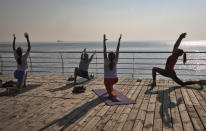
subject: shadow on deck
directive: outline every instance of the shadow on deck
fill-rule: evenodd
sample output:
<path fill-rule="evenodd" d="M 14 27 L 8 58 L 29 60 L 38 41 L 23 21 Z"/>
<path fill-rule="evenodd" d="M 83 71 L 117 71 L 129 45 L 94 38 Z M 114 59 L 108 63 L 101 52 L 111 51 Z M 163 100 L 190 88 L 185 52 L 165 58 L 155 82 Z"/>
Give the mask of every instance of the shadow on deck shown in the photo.
<path fill-rule="evenodd" d="M 0 97 L 0 117 L 1 129 L 10 130 L 14 129 L 19 130 L 26 130 L 31 128 L 38 130 L 115 130 L 160 130 L 164 129 L 175 130 L 205 130 L 206 124 L 206 91 L 204 87 L 201 91 L 198 85 L 183 87 L 178 86 L 172 81 L 168 79 L 159 79 L 155 88 L 151 90 L 150 84 L 152 80 L 150 79 L 143 79 L 137 82 L 136 79 L 120 78 L 118 83 L 113 87 L 117 90 L 128 97 L 136 101 L 136 104 L 112 106 L 108 106 L 95 95 L 92 91 L 92 89 L 97 89 L 104 88 L 103 79 L 99 78 L 92 81 L 81 82 L 87 88 L 86 92 L 78 95 L 72 93 L 73 84 L 67 82 L 67 77 L 59 76 L 46 77 L 38 76 L 30 76 L 28 82 L 29 85 L 38 85 L 37 88 L 23 92 L 21 94 L 11 97 L 3 96 L 5 97 Z M 50 83 L 51 79 L 58 81 L 57 83 Z M 8 77 L 2 76 L 4 82 Z M 40 83 L 36 83 L 37 80 Z"/>

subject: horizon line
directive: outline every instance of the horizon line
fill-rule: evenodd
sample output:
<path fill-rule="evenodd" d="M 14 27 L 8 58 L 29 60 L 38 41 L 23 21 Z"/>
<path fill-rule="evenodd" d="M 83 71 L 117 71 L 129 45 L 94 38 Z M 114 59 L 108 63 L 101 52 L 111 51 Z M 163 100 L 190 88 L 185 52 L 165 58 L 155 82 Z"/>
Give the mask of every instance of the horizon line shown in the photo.
<path fill-rule="evenodd" d="M 98 40 L 96 41 L 63 41 L 62 39 L 62 42 L 54 41 L 34 41 L 30 40 L 31 44 L 33 42 L 37 43 L 41 42 L 46 43 L 78 43 L 93 42 L 103 42 Z M 177 41 L 175 40 L 125 40 L 127 41 L 122 40 L 121 42 L 168 42 Z M 206 39 L 204 40 L 184 40 L 181 42 L 201 42 L 206 41 Z M 12 41 L 0 41 L 0 43 L 12 43 Z M 21 43 L 26 43 L 26 41 L 16 41 L 17 44 L 18 42 Z M 108 39 L 108 42 L 118 42 L 116 41 L 118 40 L 114 41 L 115 40 L 109 41 Z"/>

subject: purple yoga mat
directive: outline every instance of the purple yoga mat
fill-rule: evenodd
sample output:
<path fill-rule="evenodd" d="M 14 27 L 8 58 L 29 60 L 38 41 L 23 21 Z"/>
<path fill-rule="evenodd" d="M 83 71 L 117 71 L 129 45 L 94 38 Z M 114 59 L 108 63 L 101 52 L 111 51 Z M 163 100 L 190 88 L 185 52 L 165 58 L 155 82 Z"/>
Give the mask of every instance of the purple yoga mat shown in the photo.
<path fill-rule="evenodd" d="M 116 90 L 114 88 L 113 91 L 115 92 L 115 96 L 116 94 L 119 99 L 120 97 L 120 101 L 116 102 L 114 102 L 110 99 L 108 98 L 108 94 L 106 90 L 107 89 L 95 89 L 93 90 L 96 94 L 97 95 L 98 95 L 100 99 L 104 101 L 108 106 L 117 105 L 131 104 L 135 104 L 136 103 L 135 101 L 130 99 Z"/>

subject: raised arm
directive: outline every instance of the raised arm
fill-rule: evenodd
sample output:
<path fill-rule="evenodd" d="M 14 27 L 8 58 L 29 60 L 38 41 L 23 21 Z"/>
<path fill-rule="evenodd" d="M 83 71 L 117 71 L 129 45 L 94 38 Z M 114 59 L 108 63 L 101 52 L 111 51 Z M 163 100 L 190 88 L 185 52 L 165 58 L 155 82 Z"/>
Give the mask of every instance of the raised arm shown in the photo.
<path fill-rule="evenodd" d="M 16 37 L 14 33 L 13 35 L 13 51 L 17 50 L 16 49 L 16 47 L 15 43 Z"/>
<path fill-rule="evenodd" d="M 24 35 L 27 41 L 28 47 L 27 51 L 30 52 L 31 48 L 29 37 L 28 33 L 26 32 L 25 31 Z"/>
<path fill-rule="evenodd" d="M 177 50 L 178 50 L 180 44 L 182 40 L 182 39 L 186 37 L 187 33 L 182 33 L 177 40 L 175 44 L 173 49 L 173 53 Z"/>
<path fill-rule="evenodd" d="M 103 37 L 103 42 L 104 54 L 104 59 L 108 58 L 107 57 L 106 44 L 106 39 L 107 41 L 105 33 Z"/>
<path fill-rule="evenodd" d="M 96 53 L 96 50 L 91 56 L 89 59 L 90 63 L 91 62 L 93 58 Z"/>
<path fill-rule="evenodd" d="M 116 57 L 118 58 L 119 57 L 119 53 L 120 43 L 122 35 L 120 35 L 118 42 L 118 44 L 116 50 Z"/>

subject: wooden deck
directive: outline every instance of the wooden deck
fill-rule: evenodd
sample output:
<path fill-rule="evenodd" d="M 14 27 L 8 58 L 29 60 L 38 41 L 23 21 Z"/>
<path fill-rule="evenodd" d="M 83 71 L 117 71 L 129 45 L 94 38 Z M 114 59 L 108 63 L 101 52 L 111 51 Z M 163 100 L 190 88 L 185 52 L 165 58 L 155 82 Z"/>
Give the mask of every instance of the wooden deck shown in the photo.
<path fill-rule="evenodd" d="M 128 131 L 132 130 L 136 131 L 147 130 L 155 131 L 164 130 L 173 130 L 177 131 L 182 130 L 188 131 L 195 130 L 206 130 L 206 89 L 200 90 L 181 88 L 175 85 L 175 83 L 168 79 L 161 79 L 157 81 L 158 86 L 150 91 L 148 85 L 153 80 L 149 79 L 144 79 L 140 82 L 137 82 L 136 79 L 120 78 L 118 83 L 113 87 L 123 93 L 123 94 L 136 101 L 136 104 L 113 106 L 108 106 L 98 98 L 92 90 L 95 89 L 104 88 L 103 82 L 102 78 L 95 79 L 89 82 L 84 83 L 87 89 L 85 93 L 79 94 L 72 94 L 73 84 L 68 84 L 66 76 L 37 76 L 33 75 L 28 77 L 28 86 L 19 93 L 11 96 L 5 96 L 4 89 L 0 89 L 0 130 L 17 130 L 21 131 L 26 130 L 53 130 L 96 131 L 102 130 L 107 131 L 111 130 L 118 131 Z M 0 77 L 4 82 L 13 78 L 10 76 L 0 75 Z"/>

